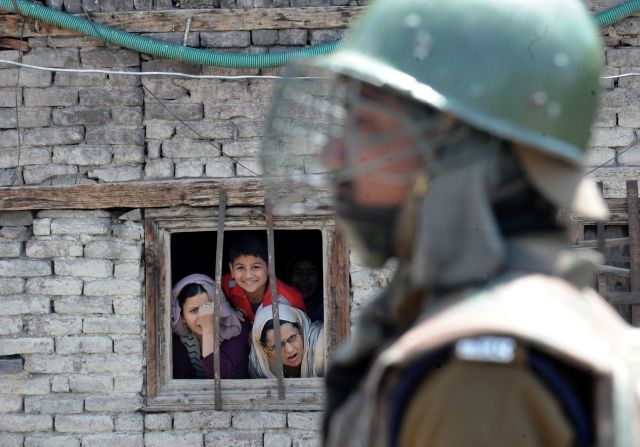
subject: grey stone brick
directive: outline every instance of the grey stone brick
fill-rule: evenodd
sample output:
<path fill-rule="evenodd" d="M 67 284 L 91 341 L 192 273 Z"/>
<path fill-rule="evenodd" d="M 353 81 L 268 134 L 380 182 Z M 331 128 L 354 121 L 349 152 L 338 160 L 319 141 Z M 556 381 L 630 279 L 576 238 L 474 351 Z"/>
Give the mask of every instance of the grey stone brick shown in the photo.
<path fill-rule="evenodd" d="M 52 73 L 50 72 L 39 70 L 34 69 L 22 68 L 19 75 L 19 85 L 26 87 L 49 87 L 52 82 Z"/>
<path fill-rule="evenodd" d="M 82 61 L 82 65 L 91 68 L 107 68 L 112 69 L 118 67 L 139 67 L 140 59 L 139 53 L 131 50 L 110 48 L 88 48 L 80 50 L 80 60 Z"/>
<path fill-rule="evenodd" d="M 640 48 L 610 48 L 605 51 L 607 65 L 618 67 L 628 67 L 633 66 L 637 67 L 640 66 Z"/>
<path fill-rule="evenodd" d="M 291 447 L 292 441 L 292 437 L 288 433 L 280 432 L 268 432 L 264 434 L 263 442 L 265 447 Z"/>
<path fill-rule="evenodd" d="M 108 75 L 101 73 L 84 73 L 62 72 L 56 72 L 54 79 L 54 85 L 64 87 L 77 87 L 100 86 L 104 85 Z"/>
<path fill-rule="evenodd" d="M 204 47 L 229 48 L 237 48 L 248 47 L 251 43 L 251 35 L 250 31 L 217 31 L 212 32 L 200 32 L 200 44 Z"/>
<path fill-rule="evenodd" d="M 235 127 L 231 122 L 220 124 L 204 121 L 189 123 L 189 128 L 181 124 L 177 123 L 175 130 L 175 137 L 180 138 L 187 138 L 216 139 L 230 139 L 234 137 Z"/>
<path fill-rule="evenodd" d="M 322 441 L 320 432 L 302 431 L 304 432 L 293 432 L 293 442 L 292 447 L 319 447 L 322 445 Z"/>
<path fill-rule="evenodd" d="M 105 394 L 113 392 L 113 379 L 111 375 L 101 375 L 79 374 L 69 376 L 69 387 L 72 392 L 83 393 L 92 393 Z"/>
<path fill-rule="evenodd" d="M 139 127 L 133 127 L 106 125 L 104 126 L 92 126 L 87 128 L 86 133 L 85 140 L 87 144 L 113 144 L 134 145 L 138 145 L 142 146 L 144 143 L 144 129 Z"/>
<path fill-rule="evenodd" d="M 278 30 L 278 43 L 281 45 L 305 45 L 307 42 L 307 29 L 285 29 L 283 30 Z"/>
<path fill-rule="evenodd" d="M 167 159 L 155 159 L 146 161 L 144 175 L 145 173 L 145 179 L 153 180 L 154 179 L 164 179 L 173 177 L 174 166 L 172 161 Z"/>
<path fill-rule="evenodd" d="M 145 105 L 145 120 L 151 120 L 155 119 L 177 121 L 175 120 L 192 121 L 203 119 L 204 114 L 202 104 L 191 104 L 164 102 L 160 104 L 156 102 L 152 102 Z"/>
<path fill-rule="evenodd" d="M 52 393 L 69 393 L 70 391 L 68 380 L 68 376 L 63 376 L 59 375 L 52 378 Z"/>
<path fill-rule="evenodd" d="M 87 334 L 111 334 L 115 333 L 120 334 L 139 334 L 141 330 L 141 325 L 139 319 L 133 318 L 111 316 L 109 317 L 85 317 L 83 325 L 83 332 Z"/>
<path fill-rule="evenodd" d="M 201 177 L 203 173 L 203 162 L 196 160 L 188 160 L 176 162 L 175 167 L 175 178 Z"/>
<path fill-rule="evenodd" d="M 97 280 L 86 280 L 84 287 L 84 296 L 101 296 L 124 295 L 138 295 L 141 291 L 140 282 L 136 280 L 124 279 L 101 279 Z"/>
<path fill-rule="evenodd" d="M 123 167 L 101 168 L 91 169 L 88 173 L 88 178 L 95 178 L 102 182 L 122 182 L 138 180 L 142 179 L 142 168 L 139 166 L 121 166 Z"/>
<path fill-rule="evenodd" d="M 619 126 L 623 127 L 636 128 L 640 128 L 640 109 L 632 109 L 626 108 L 618 112 L 618 122 Z"/>
<path fill-rule="evenodd" d="M 603 91 L 601 93 L 601 108 L 605 108 L 622 109 L 630 107 L 636 108 L 640 97 L 640 95 L 636 92 L 631 92 L 620 89 L 613 89 L 615 90 Z"/>
<path fill-rule="evenodd" d="M 22 396 L 16 396 L 0 395 L 0 413 L 7 413 L 20 412 L 22 409 Z"/>
<path fill-rule="evenodd" d="M 174 418 L 174 430 L 203 430 L 207 431 L 231 427 L 231 413 L 219 411 L 190 411 L 192 412 L 175 413 Z"/>
<path fill-rule="evenodd" d="M 0 89 L 0 107 L 14 107 L 23 105 L 23 89 L 19 87 L 15 88 L 6 88 Z"/>
<path fill-rule="evenodd" d="M 58 164 L 70 164 L 86 166 L 110 164 L 112 156 L 111 147 L 106 145 L 74 145 L 72 146 L 58 146 L 53 148 L 53 153 L 52 162 Z"/>
<path fill-rule="evenodd" d="M 234 162 L 227 158 L 220 158 L 206 163 L 205 170 L 205 174 L 207 177 L 218 178 L 225 178 L 234 176 Z"/>
<path fill-rule="evenodd" d="M 83 413 L 83 398 L 81 397 L 65 396 L 57 395 L 55 396 L 38 396 L 26 397 L 24 402 L 25 408 L 25 413 L 48 414 L 64 414 Z"/>
<path fill-rule="evenodd" d="M 128 221 L 118 225 L 114 225 L 112 229 L 114 237 L 131 240 L 142 240 L 144 230 L 142 224 L 135 222 Z"/>
<path fill-rule="evenodd" d="M 330 6 L 331 4 L 330 0 L 291 0 L 291 6 L 294 7 L 313 7 Z"/>
<path fill-rule="evenodd" d="M 104 107 L 66 107 L 66 108 L 53 109 L 52 115 L 53 123 L 59 126 L 67 126 L 91 124 L 104 124 L 110 122 L 112 117 L 110 108 Z"/>
<path fill-rule="evenodd" d="M 264 133 L 264 122 L 260 121 L 246 121 L 237 124 L 238 132 L 238 137 L 241 138 L 262 137 Z"/>
<path fill-rule="evenodd" d="M 67 316 L 51 314 L 34 317 L 28 317 L 25 321 L 26 331 L 29 335 L 38 336 L 57 336 L 77 334 L 81 332 L 82 328 L 82 318 L 78 316 Z M 30 286 L 27 282 L 27 288 Z"/>
<path fill-rule="evenodd" d="M 51 112 L 49 109 L 35 108 L 25 108 L 23 107 L 18 109 L 17 115 L 19 124 L 21 128 L 46 127 L 50 124 L 51 118 Z M 16 128 L 16 109 L 0 109 L 0 128 Z"/>
<path fill-rule="evenodd" d="M 51 225 L 51 233 L 54 235 L 77 235 L 81 234 L 98 235 L 109 235 L 111 231 L 111 219 L 105 218 L 80 219 L 72 218 L 61 218 L 57 219 L 53 219 Z"/>
<path fill-rule="evenodd" d="M 94 354 L 86 357 L 84 366 L 87 373 L 113 373 L 140 372 L 142 369 L 142 357 L 137 354 L 133 355 L 129 354 Z"/>
<path fill-rule="evenodd" d="M 9 376 L 3 377 L 3 392 L 10 395 L 46 395 L 50 393 L 50 378 L 38 376 L 32 377 L 22 375 L 18 376 Z"/>
<path fill-rule="evenodd" d="M 83 89 L 79 91 L 80 105 L 87 107 L 120 106 L 138 106 L 143 104 L 143 93 L 141 88 L 136 87 L 134 88 L 116 88 Z"/>
<path fill-rule="evenodd" d="M 25 64 L 43 66 L 55 68 L 73 68 L 79 66 L 79 53 L 77 49 L 69 48 L 34 48 L 22 57 Z"/>
<path fill-rule="evenodd" d="M 0 306 L 0 315 L 5 315 L 42 314 L 47 314 L 50 310 L 50 301 L 48 297 L 40 296 L 30 296 L 26 297 L 23 295 L 6 295 L 6 298 L 2 298 L 2 306 Z"/>
<path fill-rule="evenodd" d="M 288 427 L 293 429 L 310 430 L 321 430 L 322 412 L 293 412 L 287 414 L 288 423 Z"/>
<path fill-rule="evenodd" d="M 174 79 L 143 78 L 142 81 L 143 85 L 153 92 L 153 96 L 162 99 L 170 100 L 179 99 L 185 99 L 189 97 L 189 93 L 188 89 L 181 85 Z"/>
<path fill-rule="evenodd" d="M 147 138 L 162 140 L 171 138 L 174 135 L 175 131 L 176 124 L 172 122 L 168 121 L 163 121 L 152 120 L 148 121 L 145 121 L 145 123 Z"/>
<path fill-rule="evenodd" d="M 262 166 L 260 162 L 256 159 L 251 159 L 243 158 L 236 161 L 236 175 L 240 177 L 262 175 Z"/>
<path fill-rule="evenodd" d="M 334 42 L 339 40 L 339 35 L 337 31 L 328 29 L 324 29 L 320 30 L 310 30 L 310 45 L 316 45 L 325 43 Z"/>
<path fill-rule="evenodd" d="M 75 13 L 83 13 L 82 2 L 82 0 L 63 0 L 64 2 L 65 11 L 72 14 Z"/>
<path fill-rule="evenodd" d="M 610 127 L 615 127 L 617 123 L 617 115 L 614 110 L 606 109 L 600 109 L 597 113 L 595 121 L 593 125 L 595 127 L 601 127 L 605 128 Z"/>
<path fill-rule="evenodd" d="M 143 345 L 141 337 L 130 337 L 126 338 L 118 339 L 114 340 L 114 347 L 113 351 L 116 353 L 127 354 L 143 354 Z M 138 378 L 137 374 L 136 376 L 131 376 Z"/>
<path fill-rule="evenodd" d="M 132 73 L 139 73 L 140 70 L 137 66 L 132 68 L 123 68 L 118 71 L 131 73 L 133 74 L 109 74 L 109 83 L 113 86 L 141 86 L 140 76 Z"/>
<path fill-rule="evenodd" d="M 88 396 L 85 400 L 85 411 L 88 412 L 126 413 L 138 411 L 142 405 L 142 396 L 138 395 L 124 396 L 111 395 L 109 396 Z"/>
<path fill-rule="evenodd" d="M 30 165 L 36 165 L 50 163 L 51 159 L 51 152 L 50 148 L 26 148 L 20 148 L 0 150 L 0 168 L 6 168 Z"/>
<path fill-rule="evenodd" d="M 126 315 L 141 316 L 143 307 L 142 306 L 142 298 L 138 297 L 124 297 L 122 298 L 117 298 L 113 300 L 114 313 L 117 315 Z"/>
<path fill-rule="evenodd" d="M 172 428 L 172 419 L 170 414 L 163 413 L 157 414 L 146 414 L 144 417 L 144 426 L 146 430 L 161 431 L 170 431 Z"/>
<path fill-rule="evenodd" d="M 141 244 L 129 241 L 104 239 L 106 240 L 97 240 L 89 242 L 85 245 L 85 257 L 89 258 L 110 259 L 132 259 L 137 260 L 141 259 L 142 249 Z"/>
<path fill-rule="evenodd" d="M 618 155 L 617 158 L 618 164 L 621 166 L 640 166 L 640 144 L 631 147 Z"/>
<path fill-rule="evenodd" d="M 0 317 L 0 335 L 6 335 L 19 334 L 22 330 L 22 317 L 20 316 L 18 317 Z"/>
<path fill-rule="evenodd" d="M 39 184 L 51 179 L 59 177 L 71 175 L 77 173 L 78 170 L 76 166 L 54 164 L 35 167 L 26 167 L 23 172 L 24 180 L 26 184 Z"/>
<path fill-rule="evenodd" d="M 251 139 L 249 140 L 238 140 L 229 142 L 223 144 L 222 149 L 225 154 L 235 157 L 256 157 L 260 154 L 262 143 L 260 139 Z"/>
<path fill-rule="evenodd" d="M 16 258 L 20 256 L 21 252 L 22 242 L 18 241 L 0 241 L 0 258 Z M 0 293 L 4 292 L 2 288 L 0 288 Z"/>
<path fill-rule="evenodd" d="M 0 238 L 7 240 L 16 240 L 25 241 L 31 237 L 31 233 L 27 226 L 5 226 L 0 228 Z"/>
<path fill-rule="evenodd" d="M 114 425 L 112 416 L 100 415 L 60 415 L 55 417 L 55 431 L 63 433 L 83 433 L 106 432 L 113 431 Z"/>
<path fill-rule="evenodd" d="M 7 447 L 24 447 L 24 436 L 20 434 L 10 433 L 0 433 L 0 445 Z"/>
<path fill-rule="evenodd" d="M 0 278 L 0 296 L 5 295 L 18 294 L 24 292 L 25 284 L 25 280 L 21 278 Z"/>
<path fill-rule="evenodd" d="M 166 42 L 182 45 L 183 44 L 184 32 L 164 32 L 162 33 L 141 33 L 140 35 L 142 36 L 160 40 Z M 200 47 L 199 32 L 190 32 L 187 37 L 187 46 L 192 47 Z"/>
<path fill-rule="evenodd" d="M 86 278 L 105 278 L 110 277 L 113 271 L 113 264 L 110 260 L 96 259 L 70 258 L 62 258 L 54 260 L 54 270 L 56 275 L 81 277 Z"/>
<path fill-rule="evenodd" d="M 0 211 L 0 226 L 28 226 L 32 224 L 33 220 L 33 214 L 29 211 Z"/>
<path fill-rule="evenodd" d="M 113 163 L 117 165 L 121 164 L 144 163 L 144 150 L 143 146 L 112 146 L 113 154 Z"/>
<path fill-rule="evenodd" d="M 116 427 L 116 431 L 121 432 L 143 432 L 143 415 L 139 413 L 134 414 L 116 415 L 115 419 Z"/>
<path fill-rule="evenodd" d="M 41 219 L 35 219 L 33 222 L 33 234 L 36 236 L 45 236 L 51 234 L 51 218 L 43 218 Z"/>
<path fill-rule="evenodd" d="M 50 261 L 29 260 L 21 259 L 13 259 L 11 260 L 0 260 L 0 277 L 21 277 L 44 276 L 50 275 L 52 270 Z"/>
<path fill-rule="evenodd" d="M 47 431 L 51 431 L 53 427 L 53 417 L 49 415 L 13 414 L 5 414 L 0 419 L 0 432 L 16 433 L 27 433 Z"/>
<path fill-rule="evenodd" d="M 263 433 L 256 431 L 216 431 L 218 432 L 208 433 L 205 436 L 205 440 L 206 446 L 231 445 L 235 447 L 263 447 Z"/>
<path fill-rule="evenodd" d="M 72 257 L 77 256 L 82 256 L 82 245 L 77 239 L 68 237 L 46 236 L 40 238 L 27 241 L 26 248 L 26 253 L 28 257 L 35 258 Z"/>
<path fill-rule="evenodd" d="M 89 435 L 82 437 L 82 443 L 83 447 L 144 447 L 144 439 L 142 433 L 103 433 L 101 434 Z"/>
<path fill-rule="evenodd" d="M 73 436 L 65 435 L 59 435 L 51 433 L 47 435 L 26 435 L 24 447 L 80 447 L 80 440 Z"/>
<path fill-rule="evenodd" d="M 631 144 L 635 141 L 634 129 L 615 127 L 613 128 L 597 128 L 593 130 L 590 144 L 594 146 L 621 147 L 627 146 Z"/>
<path fill-rule="evenodd" d="M 169 158 L 217 158 L 220 154 L 219 147 L 216 143 L 212 143 L 201 141 L 196 141 L 184 140 L 186 141 L 174 142 L 167 142 L 162 144 L 162 156 Z"/>
<path fill-rule="evenodd" d="M 103 218 L 111 217 L 111 212 L 107 210 L 42 210 L 37 213 L 37 217 L 42 218 L 86 218 L 88 219 L 104 217 Z"/>
<path fill-rule="evenodd" d="M 89 336 L 64 336 L 56 339 L 55 345 L 56 353 L 64 355 L 84 353 L 91 354 L 96 354 L 109 353 L 113 352 L 113 345 L 112 341 L 109 337 Z"/>
<path fill-rule="evenodd" d="M 253 30 L 251 31 L 252 39 L 252 44 L 257 45 L 269 46 L 274 45 L 278 43 L 278 30 Z"/>
<path fill-rule="evenodd" d="M 149 140 L 151 141 L 147 141 L 146 147 L 147 157 L 150 159 L 156 159 L 160 158 L 161 152 L 161 145 L 160 141 L 154 140 Z M 149 127 L 147 127 L 147 136 L 149 131 Z"/>
<path fill-rule="evenodd" d="M 23 97 L 25 106 L 41 107 L 48 106 L 72 106 L 78 104 L 78 92 L 75 90 L 52 87 L 50 88 L 27 88 L 23 89 Z"/>
<path fill-rule="evenodd" d="M 82 280 L 76 278 L 64 277 L 34 277 L 27 280 L 26 288 L 27 293 L 34 294 L 65 295 L 80 295 L 82 292 Z"/>
<path fill-rule="evenodd" d="M 24 130 L 24 144 L 32 146 L 43 146 L 60 145 L 77 144 L 82 142 L 84 137 L 84 128 L 81 126 L 70 127 L 55 127 L 31 129 Z"/>
<path fill-rule="evenodd" d="M 73 297 L 66 297 L 64 298 L 58 298 L 54 300 L 54 309 L 56 313 L 61 314 L 83 315 L 96 314 L 111 314 L 113 310 L 111 299 L 106 298 L 102 299 L 95 298 Z"/>
<path fill-rule="evenodd" d="M 16 354 L 49 353 L 52 353 L 54 348 L 53 339 L 49 338 L 26 338 L 6 338 L 0 339 L 0 356 L 4 356 Z"/>
<path fill-rule="evenodd" d="M 143 388 L 143 378 L 142 374 L 132 375 L 134 374 L 128 374 L 115 376 L 114 387 L 115 392 L 122 393 L 141 393 Z"/>
<path fill-rule="evenodd" d="M 0 148 L 5 148 L 9 147 L 13 148 L 18 146 L 18 132 L 14 130 L 8 130 L 6 131 L 0 131 Z"/>
<path fill-rule="evenodd" d="M 115 124 L 133 126 L 131 125 L 140 126 L 143 124 L 143 111 L 141 107 L 117 106 L 112 107 L 113 123 Z"/>
<path fill-rule="evenodd" d="M 144 437 L 145 447 L 172 447 L 176 446 L 193 447 L 204 447 L 203 436 L 201 433 L 185 432 L 167 431 L 169 432 L 145 432 Z M 226 444 L 218 444 L 222 446 Z"/>
<path fill-rule="evenodd" d="M 232 420 L 232 427 L 239 429 L 260 429 L 283 428 L 286 426 L 286 414 L 280 413 L 261 411 L 248 411 L 244 412 L 238 412 L 233 415 Z"/>

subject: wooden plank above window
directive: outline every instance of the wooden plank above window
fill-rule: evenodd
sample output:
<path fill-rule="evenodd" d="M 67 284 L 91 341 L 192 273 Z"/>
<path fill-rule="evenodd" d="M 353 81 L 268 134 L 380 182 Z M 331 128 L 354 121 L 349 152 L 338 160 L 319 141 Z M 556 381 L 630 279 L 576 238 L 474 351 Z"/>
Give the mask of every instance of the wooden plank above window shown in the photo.
<path fill-rule="evenodd" d="M 0 211 L 67 209 L 151 208 L 160 208 L 180 206 L 199 207 L 218 206 L 218 190 L 223 187 L 227 192 L 229 205 L 262 205 L 264 201 L 264 192 L 263 183 L 255 180 L 239 179 L 218 179 L 203 181 L 140 182 L 33 187 L 0 187 Z"/>
<path fill-rule="evenodd" d="M 301 28 L 306 29 L 348 28 L 366 7 L 360 6 L 340 7 L 274 8 L 221 9 L 159 10 L 91 13 L 91 19 L 97 23 L 131 33 L 151 33 L 184 32 L 188 20 L 191 19 L 190 32 L 211 31 L 230 31 Z M 65 36 L 78 35 L 78 33 L 49 25 L 43 28 L 41 23 L 36 30 L 35 21 L 30 20 L 25 24 L 24 37 L 45 36 Z M 0 21 L 0 36 L 17 36 L 21 34 L 22 20 L 20 16 L 7 13 Z M 78 17 L 85 18 L 83 14 L 79 14 Z"/>

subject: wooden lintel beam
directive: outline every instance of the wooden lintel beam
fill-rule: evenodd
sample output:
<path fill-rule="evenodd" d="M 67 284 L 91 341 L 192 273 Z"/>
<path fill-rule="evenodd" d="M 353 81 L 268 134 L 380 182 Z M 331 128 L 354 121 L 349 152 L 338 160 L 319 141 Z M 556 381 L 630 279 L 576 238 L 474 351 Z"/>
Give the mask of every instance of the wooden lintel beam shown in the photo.
<path fill-rule="evenodd" d="M 123 31 L 134 33 L 151 33 L 184 32 L 190 17 L 190 32 L 258 30 L 271 29 L 292 29 L 296 28 L 309 29 L 348 28 L 366 7 L 360 6 L 340 7 L 273 8 L 163 10 L 90 13 L 92 20 L 97 23 Z M 28 20 L 24 32 L 25 37 L 43 36 L 48 35 L 53 37 L 79 35 L 72 31 L 52 26 L 43 29 L 41 23 L 36 26 L 35 20 Z M 7 13 L 0 21 L 0 36 L 20 36 L 22 21 L 20 16 Z M 83 14 L 77 17 L 85 18 Z"/>
<path fill-rule="evenodd" d="M 249 181 L 242 179 L 218 179 L 207 181 L 179 182 L 142 182 L 34 187 L 0 187 L 0 211 L 67 209 L 151 208 L 159 208 L 179 206 L 204 207 L 218 205 L 218 191 L 222 186 L 228 191 L 228 205 L 262 205 L 264 201 L 264 192 L 262 183 L 254 180 Z"/>

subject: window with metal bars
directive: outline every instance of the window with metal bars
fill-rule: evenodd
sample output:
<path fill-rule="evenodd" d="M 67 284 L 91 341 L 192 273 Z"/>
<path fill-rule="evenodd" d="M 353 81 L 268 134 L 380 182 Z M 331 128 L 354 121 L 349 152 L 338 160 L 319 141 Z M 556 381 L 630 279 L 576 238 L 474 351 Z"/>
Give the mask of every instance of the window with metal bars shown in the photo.
<path fill-rule="evenodd" d="M 148 209 L 145 218 L 146 296 L 147 364 L 146 385 L 148 411 L 180 409 L 295 409 L 320 410 L 322 406 L 322 378 L 285 378 L 281 375 L 275 379 L 221 379 L 218 365 L 214 379 L 174 379 L 172 369 L 172 335 L 170 321 L 170 296 L 172 286 L 181 278 L 193 273 L 203 273 L 218 281 L 228 270 L 228 248 L 233 239 L 251 233 L 268 234 L 270 281 L 272 275 L 286 281 L 289 261 L 301 249 L 314 254 L 321 260 L 325 354 L 328 359 L 349 332 L 349 274 L 348 251 L 331 215 L 323 214 L 284 218 L 272 217 L 268 206 L 227 206 L 222 199 L 218 208 Z M 214 342 L 214 360 L 219 350 Z"/>

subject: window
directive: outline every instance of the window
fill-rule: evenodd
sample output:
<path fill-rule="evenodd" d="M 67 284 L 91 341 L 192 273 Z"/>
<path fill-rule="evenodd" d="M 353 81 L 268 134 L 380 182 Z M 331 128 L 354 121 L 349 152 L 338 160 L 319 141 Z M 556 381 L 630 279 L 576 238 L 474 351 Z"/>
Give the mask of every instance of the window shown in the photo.
<path fill-rule="evenodd" d="M 214 380 L 177 380 L 172 378 L 170 310 L 170 294 L 172 286 L 179 279 L 191 273 L 200 272 L 215 278 L 216 246 L 218 219 L 218 208 L 146 209 L 145 222 L 146 293 L 147 369 L 147 407 L 148 411 L 187 409 L 214 409 Z M 342 238 L 336 230 L 333 215 L 315 215 L 285 219 L 274 217 L 274 239 L 276 276 L 284 279 L 287 261 L 301 244 L 311 249 L 321 257 L 323 266 L 324 317 L 327 357 L 331 355 L 348 334 L 349 322 L 349 299 L 348 254 Z M 282 409 L 317 410 L 322 408 L 322 379 L 317 378 L 284 379 L 286 399 L 278 399 L 278 387 L 276 379 L 221 380 L 221 409 Z M 266 231 L 263 206 L 234 207 L 226 209 L 224 229 L 223 274 L 228 270 L 227 250 L 232 238 L 248 231 Z"/>

